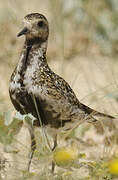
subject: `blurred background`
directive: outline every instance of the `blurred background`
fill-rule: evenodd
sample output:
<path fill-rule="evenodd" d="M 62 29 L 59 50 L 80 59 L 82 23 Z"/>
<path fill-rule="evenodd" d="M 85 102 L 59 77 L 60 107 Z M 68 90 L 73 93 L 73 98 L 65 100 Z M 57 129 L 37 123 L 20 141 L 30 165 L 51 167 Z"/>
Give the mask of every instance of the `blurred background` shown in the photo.
<path fill-rule="evenodd" d="M 10 102 L 8 90 L 10 76 L 16 65 L 19 59 L 20 54 L 24 41 L 24 37 L 16 38 L 17 34 L 21 29 L 23 25 L 22 21 L 24 16 L 29 13 L 36 12 L 44 14 L 48 19 L 50 27 L 50 32 L 47 55 L 48 61 L 52 69 L 66 79 L 73 88 L 79 99 L 84 103 L 100 111 L 109 113 L 110 114 L 116 114 L 118 106 L 117 103 L 118 95 L 117 91 L 118 73 L 117 67 L 118 65 L 118 60 L 117 56 L 118 52 L 118 4 L 117 0 L 73 0 L 42 0 L 44 1 L 38 0 L 31 1 L 25 0 L 1 0 L 0 7 L 0 86 L 1 90 L 0 95 L 0 111 L 11 109 L 13 108 Z"/>
<path fill-rule="evenodd" d="M 0 112 L 6 112 L 14 110 L 13 106 L 10 101 L 8 89 L 9 89 L 9 79 L 19 59 L 24 41 L 24 37 L 18 38 L 17 37 L 18 32 L 22 29 L 23 25 L 22 21 L 25 15 L 35 12 L 41 13 L 46 16 L 49 22 L 50 30 L 50 34 L 48 44 L 47 56 L 48 62 L 53 71 L 62 76 L 72 87 L 80 101 L 85 104 L 101 112 L 104 112 L 116 116 L 118 112 L 118 1 L 116 0 L 51 0 L 31 0 L 33 1 L 25 0 L 1 0 L 0 3 L 0 91 Z M 101 157 L 108 157 L 113 155 L 113 146 L 109 142 L 107 148 L 102 144 L 106 141 L 102 141 L 104 135 L 95 136 L 95 131 L 89 127 L 83 124 L 83 130 L 80 126 L 79 133 L 81 136 L 77 134 L 82 141 L 77 141 L 79 151 L 84 150 L 85 156 L 90 153 L 89 161 L 91 160 L 97 164 L 101 160 L 97 167 L 100 167 L 100 171 L 95 167 L 90 166 L 90 172 L 92 172 L 90 179 L 95 176 L 94 175 L 92 170 L 96 170 L 96 180 L 98 180 L 98 173 L 101 172 L 99 176 L 101 180 L 103 180 L 103 171 L 105 170 L 102 165 Z M 2 168 L 2 158 L 4 154 L 6 158 L 3 162 L 4 168 L 6 159 L 14 163 L 14 171 L 20 178 L 20 173 L 24 173 L 26 171 L 17 171 L 25 166 L 28 159 L 28 153 L 30 150 L 30 138 L 26 128 L 20 131 L 19 139 L 9 148 L 17 146 L 18 142 L 20 146 L 17 152 L 15 150 L 7 149 L 5 145 L 3 149 L 3 155 L 0 151 L 0 171 Z M 47 149 L 44 152 L 44 147 L 42 147 L 44 140 L 40 140 L 38 134 L 37 136 L 39 143 L 39 147 L 40 153 L 36 154 L 33 162 L 37 169 L 37 173 L 44 163 L 45 170 L 48 169 L 49 163 L 47 158 L 49 154 L 46 155 Z M 12 125 L 4 128 L 2 133 L 0 135 L 0 143 L 8 136 L 8 129 L 15 131 L 19 125 L 18 123 L 16 127 Z M 13 180 L 12 166 L 6 174 L 10 176 L 7 178 Z M 87 130 L 87 136 L 86 142 L 82 143 L 85 139 L 82 137 Z M 9 135 L 10 144 L 12 138 L 17 139 L 12 132 L 12 137 Z M 66 178 L 70 180 L 77 179 L 77 174 L 74 173 L 74 178 Z M 0 124 L 0 133 L 4 126 Z M 4 121 L 4 116 L 2 116 L 0 123 Z M 11 117 L 8 112 L 7 117 L 9 120 Z M 114 133 L 117 138 L 118 130 Z M 10 155 L 4 153 L 12 151 Z M 61 176 L 60 170 L 57 179 Z M 80 171 L 83 176 L 86 172 Z M 118 145 L 116 148 L 118 158 Z M 90 137 L 95 137 L 93 142 Z M 111 142 L 116 142 L 114 138 Z M 44 159 L 40 159 L 42 154 Z M 18 179 L 15 174 L 14 179 Z M 63 169 L 63 174 L 65 173 L 65 169 Z M 20 169 L 17 165 L 21 165 Z M 65 176 L 61 179 L 65 180 Z M 36 157 L 40 158 L 37 161 Z M 36 179 L 39 179 L 38 174 Z M 88 132 L 90 128 L 90 135 Z M 30 179 L 28 173 L 28 180 Z M 78 166 L 77 168 L 77 172 L 78 174 Z M 18 156 L 18 151 L 20 155 Z"/>

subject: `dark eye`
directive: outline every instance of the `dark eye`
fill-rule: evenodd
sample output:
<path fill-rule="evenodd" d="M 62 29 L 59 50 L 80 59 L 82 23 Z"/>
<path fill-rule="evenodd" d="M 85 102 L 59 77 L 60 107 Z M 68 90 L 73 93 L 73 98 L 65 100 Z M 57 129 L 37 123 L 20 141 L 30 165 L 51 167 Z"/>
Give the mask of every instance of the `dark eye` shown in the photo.
<path fill-rule="evenodd" d="M 42 22 L 44 21 L 39 21 L 37 25 L 39 26 L 37 27 L 42 27 L 44 23 Z"/>

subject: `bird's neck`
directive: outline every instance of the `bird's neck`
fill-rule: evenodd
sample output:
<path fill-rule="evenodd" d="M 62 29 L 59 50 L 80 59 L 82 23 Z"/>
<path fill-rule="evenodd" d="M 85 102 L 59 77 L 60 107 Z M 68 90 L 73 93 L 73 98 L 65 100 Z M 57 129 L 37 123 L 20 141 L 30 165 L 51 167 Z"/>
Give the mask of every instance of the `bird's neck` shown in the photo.
<path fill-rule="evenodd" d="M 48 41 L 42 42 L 38 41 L 34 43 L 31 40 L 31 42 L 26 40 L 24 46 L 23 51 L 22 49 L 21 57 L 18 64 L 17 69 L 18 72 L 19 70 L 20 74 L 23 74 L 26 70 L 28 66 L 36 66 L 37 68 L 43 65 L 44 63 L 44 65 L 47 64 L 46 59 L 47 42 Z"/>

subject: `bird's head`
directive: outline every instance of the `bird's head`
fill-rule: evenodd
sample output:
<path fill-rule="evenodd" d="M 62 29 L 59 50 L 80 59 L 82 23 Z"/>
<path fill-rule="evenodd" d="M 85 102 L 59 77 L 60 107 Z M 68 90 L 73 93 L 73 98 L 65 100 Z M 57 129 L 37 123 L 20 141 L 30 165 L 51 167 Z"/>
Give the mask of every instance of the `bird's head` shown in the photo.
<path fill-rule="evenodd" d="M 33 14 L 29 14 L 24 17 L 24 28 L 19 32 L 17 36 L 19 37 L 20 36 L 25 35 L 27 40 L 32 41 L 36 41 L 34 40 L 44 42 L 48 39 L 49 29 L 48 22 L 46 18 L 42 14 L 36 13 L 31 13 Z"/>

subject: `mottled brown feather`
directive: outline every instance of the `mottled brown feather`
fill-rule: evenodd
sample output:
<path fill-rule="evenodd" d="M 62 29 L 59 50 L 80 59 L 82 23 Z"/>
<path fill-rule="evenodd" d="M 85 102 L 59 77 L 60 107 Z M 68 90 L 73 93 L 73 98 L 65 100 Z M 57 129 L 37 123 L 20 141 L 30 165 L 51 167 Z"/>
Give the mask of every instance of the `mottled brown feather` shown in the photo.
<path fill-rule="evenodd" d="M 21 55 L 21 57 L 11 77 L 9 91 L 11 100 L 16 110 L 23 114 L 30 113 L 38 119 L 38 115 L 34 103 L 34 97 L 37 104 L 38 111 L 41 117 L 42 124 L 49 124 L 53 127 L 58 128 L 63 126 L 67 123 L 73 125 L 76 121 L 77 123 L 81 120 L 90 120 L 95 121 L 102 117 L 112 118 L 114 117 L 101 113 L 100 113 L 79 102 L 75 94 L 69 85 L 64 79 L 60 77 L 51 70 L 47 63 L 46 56 L 47 42 L 49 31 L 48 23 L 46 18 L 42 15 L 37 13 L 26 15 L 25 20 L 25 27 L 27 27 L 28 31 L 25 35 L 26 37 L 25 43 Z M 39 28 L 36 22 L 43 21 L 43 25 Z M 37 125 L 41 125 L 38 122 Z"/>

